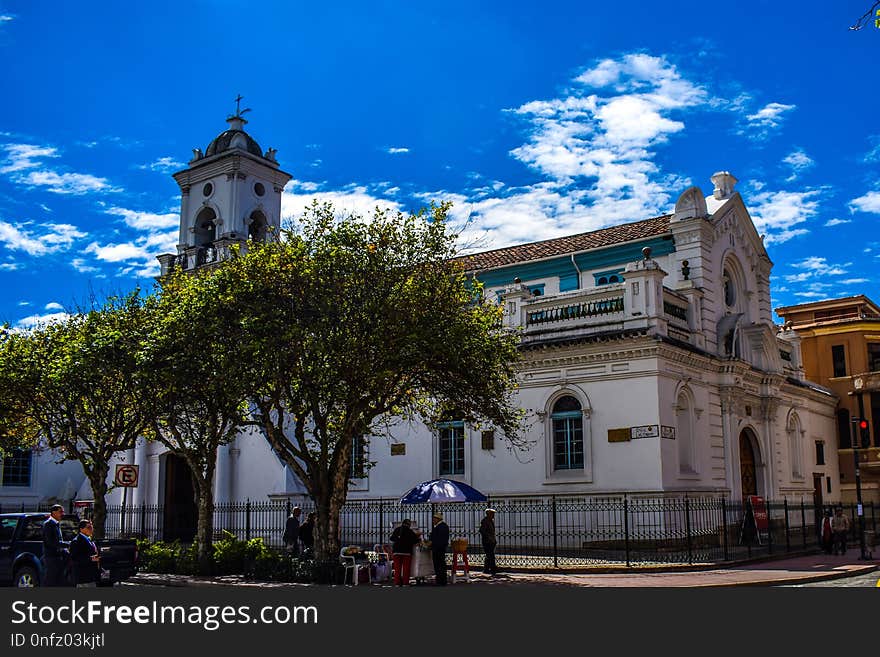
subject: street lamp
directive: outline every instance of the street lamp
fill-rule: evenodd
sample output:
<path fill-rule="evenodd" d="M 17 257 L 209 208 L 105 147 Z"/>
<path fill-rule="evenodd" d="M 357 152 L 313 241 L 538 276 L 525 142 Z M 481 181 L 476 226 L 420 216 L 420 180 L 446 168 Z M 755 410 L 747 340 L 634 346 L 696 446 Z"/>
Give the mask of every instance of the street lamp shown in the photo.
<path fill-rule="evenodd" d="M 861 486 L 859 449 L 863 431 L 867 430 L 867 421 L 864 417 L 864 408 L 863 395 L 864 381 L 861 377 L 857 377 L 852 380 L 855 391 L 848 394 L 855 394 L 858 400 L 859 416 L 851 419 L 852 435 L 851 442 L 853 449 L 856 485 L 857 505 L 857 512 L 859 524 L 860 552 L 860 560 L 867 560 L 865 538 L 865 523 L 863 509 Z"/>

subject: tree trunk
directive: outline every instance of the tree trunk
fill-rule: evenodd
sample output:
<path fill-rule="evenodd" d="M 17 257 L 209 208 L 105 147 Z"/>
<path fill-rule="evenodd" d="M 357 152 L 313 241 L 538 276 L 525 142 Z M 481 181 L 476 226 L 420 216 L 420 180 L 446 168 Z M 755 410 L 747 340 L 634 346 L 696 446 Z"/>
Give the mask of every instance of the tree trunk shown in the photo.
<path fill-rule="evenodd" d="M 315 499 L 317 515 L 317 531 L 315 537 L 315 560 L 319 562 L 338 562 L 341 547 L 340 540 L 340 506 L 333 504 L 333 496 L 327 491 L 320 493 Z"/>
<path fill-rule="evenodd" d="M 103 539 L 105 536 L 105 529 L 107 514 L 107 506 L 105 497 L 107 493 L 107 480 L 108 468 L 96 470 L 88 477 L 93 495 L 93 500 L 92 521 L 95 539 Z"/>
<path fill-rule="evenodd" d="M 213 492 L 214 476 L 216 460 L 216 449 L 212 459 L 209 458 L 203 474 L 199 463 L 193 459 L 189 464 L 193 474 L 193 480 L 196 490 L 198 513 L 196 538 L 197 546 L 198 567 L 200 574 L 210 574 L 213 564 L 213 552 L 212 548 L 213 538 L 214 502 Z"/>
<path fill-rule="evenodd" d="M 199 486 L 198 497 L 198 508 L 197 541 L 199 572 L 203 574 L 210 574 L 213 563 L 212 545 L 213 535 L 213 522 L 214 510 L 213 493 L 211 485 Z"/>

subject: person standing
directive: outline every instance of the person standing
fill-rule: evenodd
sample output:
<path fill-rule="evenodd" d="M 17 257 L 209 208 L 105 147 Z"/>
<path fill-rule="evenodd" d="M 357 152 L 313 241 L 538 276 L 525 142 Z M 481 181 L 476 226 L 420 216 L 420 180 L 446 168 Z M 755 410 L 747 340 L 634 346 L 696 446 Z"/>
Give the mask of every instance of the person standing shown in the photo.
<path fill-rule="evenodd" d="M 442 514 L 438 512 L 433 514 L 432 519 L 433 527 L 430 534 L 432 557 L 435 574 L 435 585 L 444 587 L 447 583 L 446 564 L 446 558 L 445 556 L 449 540 L 449 527 L 444 521 Z"/>
<path fill-rule="evenodd" d="M 45 568 L 45 576 L 44 585 L 48 587 L 57 587 L 65 585 L 65 577 L 67 565 L 69 558 L 69 544 L 63 540 L 60 524 L 64 511 L 62 505 L 54 504 L 50 510 L 50 517 L 42 524 L 43 546 L 43 564 Z"/>
<path fill-rule="evenodd" d="M 409 585 L 410 569 L 414 547 L 421 541 L 411 527 L 410 519 L 404 519 L 399 527 L 394 529 L 390 537 L 392 544 L 393 578 L 393 583 L 398 586 Z"/>
<path fill-rule="evenodd" d="M 299 539 L 303 547 L 303 556 L 310 555 L 313 553 L 314 539 L 314 532 L 316 513 L 311 511 L 307 516 L 307 520 L 299 527 Z"/>
<path fill-rule="evenodd" d="M 299 541 L 300 523 L 299 519 L 302 511 L 300 507 L 296 506 L 292 510 L 290 515 L 287 519 L 284 533 L 282 538 L 289 552 L 294 556 L 298 556 L 299 550 Z"/>
<path fill-rule="evenodd" d="M 822 520 L 820 533 L 821 541 L 823 549 L 826 554 L 832 554 L 833 546 L 832 514 L 830 510 L 826 510 Z"/>
<path fill-rule="evenodd" d="M 495 556 L 495 552 L 497 543 L 494 518 L 496 510 L 488 507 L 485 511 L 485 515 L 481 522 L 479 531 L 485 556 L 484 572 L 493 576 L 498 573 Z"/>
<path fill-rule="evenodd" d="M 100 573 L 99 552 L 91 537 L 93 533 L 93 526 L 90 520 L 80 520 L 79 525 L 79 532 L 70 543 L 70 552 L 73 580 L 76 587 L 96 587 L 100 579 Z"/>
<path fill-rule="evenodd" d="M 842 507 L 837 507 L 832 522 L 833 539 L 834 541 L 833 553 L 837 555 L 838 546 L 840 546 L 840 554 L 845 555 L 847 549 L 846 544 L 847 535 L 850 528 L 850 519 L 843 515 L 843 511 Z"/>

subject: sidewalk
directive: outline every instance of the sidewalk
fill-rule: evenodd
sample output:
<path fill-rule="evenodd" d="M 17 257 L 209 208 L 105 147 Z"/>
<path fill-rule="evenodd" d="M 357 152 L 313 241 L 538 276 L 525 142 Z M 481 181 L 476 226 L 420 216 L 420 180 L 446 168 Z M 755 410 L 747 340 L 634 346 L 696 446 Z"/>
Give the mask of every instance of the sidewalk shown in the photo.
<path fill-rule="evenodd" d="M 576 587 L 622 587 L 626 588 L 675 587 L 771 586 L 781 584 L 797 584 L 866 574 L 876 570 L 880 564 L 877 560 L 864 562 L 859 560 L 856 552 L 851 550 L 847 556 L 816 554 L 723 568 L 687 571 L 665 572 L 632 570 L 624 573 L 513 573 L 490 577 L 479 572 L 472 573 L 470 583 L 465 583 L 460 579 L 456 586 L 509 586 L 526 585 Z M 242 576 L 202 577 L 143 573 L 130 578 L 127 583 L 143 585 L 197 587 L 208 586 L 246 586 L 270 588 L 312 586 L 307 584 L 247 581 Z M 376 586 L 390 586 L 386 583 Z"/>

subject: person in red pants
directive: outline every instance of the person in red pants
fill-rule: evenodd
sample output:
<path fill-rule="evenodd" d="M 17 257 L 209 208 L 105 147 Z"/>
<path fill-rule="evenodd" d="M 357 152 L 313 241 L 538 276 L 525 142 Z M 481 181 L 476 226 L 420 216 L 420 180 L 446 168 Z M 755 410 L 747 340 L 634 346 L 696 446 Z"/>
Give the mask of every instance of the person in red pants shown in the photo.
<path fill-rule="evenodd" d="M 413 548 L 421 541 L 411 527 L 410 519 L 404 519 L 399 527 L 392 532 L 390 538 L 392 542 L 393 576 L 393 583 L 398 586 L 408 585 Z"/>

